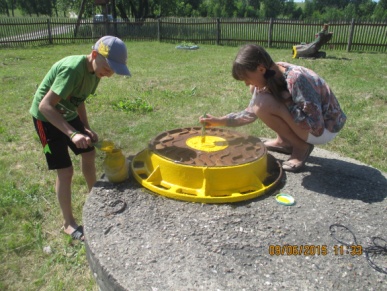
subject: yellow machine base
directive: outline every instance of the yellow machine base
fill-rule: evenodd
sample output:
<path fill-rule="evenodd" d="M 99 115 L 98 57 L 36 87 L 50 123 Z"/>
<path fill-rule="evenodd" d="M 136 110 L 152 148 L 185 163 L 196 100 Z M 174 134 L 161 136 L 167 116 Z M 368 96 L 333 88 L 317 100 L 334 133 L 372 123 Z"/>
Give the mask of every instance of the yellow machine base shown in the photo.
<path fill-rule="evenodd" d="M 274 166 L 276 174 L 274 178 L 272 173 L 267 173 L 268 169 L 273 169 L 273 165 L 268 165 L 268 156 L 264 155 L 255 161 L 239 165 L 217 167 L 197 166 L 184 165 L 176 161 L 172 161 L 156 154 L 147 148 L 136 155 L 132 161 L 131 168 L 133 174 L 135 178 L 141 185 L 155 193 L 174 199 L 193 202 L 208 203 L 225 203 L 242 201 L 251 199 L 262 195 L 266 193 L 278 183 L 282 174 L 282 169 L 279 164 Z M 219 144 L 219 146 L 224 146 L 224 144 Z"/>

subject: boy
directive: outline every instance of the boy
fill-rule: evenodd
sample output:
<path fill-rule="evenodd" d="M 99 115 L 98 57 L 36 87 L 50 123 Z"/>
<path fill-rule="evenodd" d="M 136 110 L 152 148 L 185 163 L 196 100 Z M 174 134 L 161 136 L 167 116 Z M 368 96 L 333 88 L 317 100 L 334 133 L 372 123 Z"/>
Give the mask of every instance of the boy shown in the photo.
<path fill-rule="evenodd" d="M 112 36 L 104 36 L 95 43 L 90 54 L 70 56 L 66 57 L 54 64 L 46 75 L 36 92 L 30 109 L 35 127 L 41 141 L 49 170 L 57 170 L 56 193 L 64 220 L 63 231 L 74 239 L 84 240 L 83 227 L 77 224 L 72 213 L 71 200 L 71 184 L 73 173 L 73 167 L 68 150 L 68 146 L 76 155 L 81 154 L 82 171 L 90 191 L 96 181 L 95 156 L 95 150 L 91 143 L 98 141 L 98 135 L 90 129 L 84 102 L 89 95 L 94 93 L 102 77 L 111 77 L 114 73 L 131 76 L 126 64 L 127 58 L 127 50 L 125 45 L 119 38 Z"/>

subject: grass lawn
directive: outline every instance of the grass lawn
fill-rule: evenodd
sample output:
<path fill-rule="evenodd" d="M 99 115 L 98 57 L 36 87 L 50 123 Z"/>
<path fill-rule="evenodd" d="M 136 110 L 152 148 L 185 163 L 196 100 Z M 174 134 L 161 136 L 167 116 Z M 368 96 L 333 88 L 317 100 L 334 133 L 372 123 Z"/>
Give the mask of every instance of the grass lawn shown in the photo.
<path fill-rule="evenodd" d="M 0 226 L 0 290 L 98 290 L 86 259 L 84 246 L 71 240 L 60 231 L 62 220 L 54 189 L 55 172 L 49 172 L 28 111 L 36 88 L 52 64 L 66 55 L 89 53 L 92 43 L 83 45 L 70 45 L 0 50 L 0 80 L 1 84 L 0 113 L 0 211 L 1 215 Z M 109 79 L 103 77 L 96 94 L 88 99 L 87 106 L 91 127 L 103 138 L 110 139 L 123 149 L 125 155 L 135 154 L 147 146 L 148 141 L 160 133 L 171 129 L 198 125 L 198 117 L 205 112 L 215 115 L 220 115 L 244 109 L 251 97 L 243 82 L 235 81 L 230 75 L 231 64 L 239 48 L 201 45 L 200 49 L 191 51 L 175 49 L 175 45 L 155 42 L 127 42 L 129 53 L 129 67 L 133 76 L 129 78 L 116 75 Z M 327 58 L 313 60 L 293 59 L 291 50 L 267 49 L 275 61 L 285 61 L 309 67 L 321 75 L 331 86 L 348 117 L 347 125 L 333 142 L 321 147 L 358 160 L 387 173 L 387 96 L 387 54 L 349 53 L 338 51 L 327 51 Z M 87 189 L 79 168 L 79 159 L 74 156 L 73 206 L 77 219 L 81 222 L 82 208 L 87 196 Z M 261 137 L 275 137 L 274 133 L 259 121 L 234 130 Z M 102 174 L 103 153 L 97 152 L 98 177 Z"/>

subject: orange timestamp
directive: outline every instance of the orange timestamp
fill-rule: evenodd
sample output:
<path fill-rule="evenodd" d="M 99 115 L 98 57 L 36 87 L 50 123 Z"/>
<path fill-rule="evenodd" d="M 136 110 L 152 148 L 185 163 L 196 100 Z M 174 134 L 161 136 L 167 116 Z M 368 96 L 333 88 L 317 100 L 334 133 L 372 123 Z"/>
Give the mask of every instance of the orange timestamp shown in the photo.
<path fill-rule="evenodd" d="M 334 245 L 331 250 L 327 245 L 269 245 L 269 255 L 274 256 L 296 256 L 300 255 L 305 256 L 313 256 L 317 255 L 326 256 L 331 251 L 335 255 L 350 255 L 354 256 L 363 254 L 363 249 L 361 245 L 352 245 L 348 246 L 340 245 Z"/>

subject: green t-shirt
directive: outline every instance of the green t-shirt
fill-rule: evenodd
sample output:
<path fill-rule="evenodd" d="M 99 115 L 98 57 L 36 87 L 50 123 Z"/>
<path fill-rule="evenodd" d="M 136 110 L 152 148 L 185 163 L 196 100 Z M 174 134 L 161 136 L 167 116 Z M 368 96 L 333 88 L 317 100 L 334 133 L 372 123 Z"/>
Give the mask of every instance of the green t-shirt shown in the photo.
<path fill-rule="evenodd" d="M 86 56 L 82 55 L 76 56 L 69 56 L 62 59 L 54 64 L 44 78 L 36 92 L 29 112 L 38 120 L 47 121 L 43 114 L 39 111 L 39 104 L 43 98 L 50 89 L 63 99 L 56 105 L 56 109 L 62 114 L 65 120 L 69 121 L 78 116 L 77 108 L 89 95 L 94 93 L 98 85 L 100 80 L 96 75 L 89 72 L 87 68 L 87 61 Z"/>

